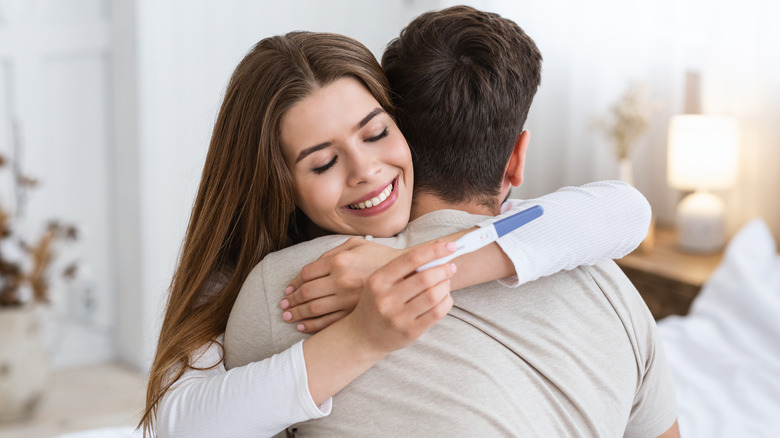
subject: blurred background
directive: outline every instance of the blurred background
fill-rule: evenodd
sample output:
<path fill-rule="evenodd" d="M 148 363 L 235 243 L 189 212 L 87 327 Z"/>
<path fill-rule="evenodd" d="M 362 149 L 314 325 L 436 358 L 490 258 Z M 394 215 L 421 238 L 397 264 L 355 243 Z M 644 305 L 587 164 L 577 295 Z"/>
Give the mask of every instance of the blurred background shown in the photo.
<path fill-rule="evenodd" d="M 53 368 L 65 370 L 117 361 L 141 374 L 147 371 L 152 359 L 165 296 L 189 216 L 217 110 L 231 72 L 250 47 L 261 38 L 294 30 L 341 32 L 364 42 L 379 58 L 385 46 L 416 14 L 461 3 L 429 0 L 391 0 L 376 2 L 349 0 L 290 0 L 285 2 L 235 0 L 0 0 L 0 152 L 39 182 L 29 194 L 17 231 L 32 240 L 53 217 L 77 226 L 78 240 L 63 248 L 60 256 L 78 262 L 79 274 L 73 281 L 53 284 L 45 329 Z M 780 235 L 780 105 L 780 3 L 767 0 L 632 0 L 550 1 L 496 0 L 464 2 L 515 20 L 536 42 L 544 57 L 542 82 L 526 127 L 532 132 L 524 183 L 512 196 L 524 198 L 539 196 L 563 186 L 621 177 L 614 144 L 598 123 L 632 86 L 642 88 L 647 127 L 632 146 L 633 184 L 649 199 L 658 224 L 674 226 L 676 205 L 684 193 L 667 183 L 667 139 L 670 117 L 683 113 L 692 89 L 686 73 L 697 72 L 700 112 L 734 117 L 739 127 L 737 182 L 715 193 L 725 201 L 727 233 L 732 234 L 753 217 L 763 217 L 776 237 Z M 19 201 L 11 169 L 0 170 L 0 199 L 5 209 L 16 215 Z"/>

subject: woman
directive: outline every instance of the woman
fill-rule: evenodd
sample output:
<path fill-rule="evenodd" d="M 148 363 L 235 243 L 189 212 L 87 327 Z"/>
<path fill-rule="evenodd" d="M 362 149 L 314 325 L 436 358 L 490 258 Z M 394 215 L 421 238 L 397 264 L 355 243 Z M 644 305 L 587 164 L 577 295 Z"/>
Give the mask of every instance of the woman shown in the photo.
<path fill-rule="evenodd" d="M 455 287 L 491 280 L 511 274 L 516 269 L 495 244 L 485 248 L 479 256 L 480 263 L 501 268 L 485 274 L 486 278 L 460 279 L 447 264 L 407 281 L 407 277 L 419 263 L 448 254 L 444 243 L 424 246 L 378 270 L 353 312 L 280 355 L 226 372 L 221 357 L 221 337 L 234 301 L 249 271 L 268 253 L 324 233 L 351 233 L 393 236 L 408 223 L 412 186 L 411 155 L 393 121 L 387 81 L 373 55 L 360 43 L 339 35 L 297 32 L 261 40 L 239 64 L 230 81 L 214 130 L 200 185 L 172 285 L 147 392 L 147 405 L 142 422 L 145 432 L 151 432 L 159 406 L 158 434 L 165 436 L 253 436 L 274 434 L 290 424 L 328 414 L 331 396 L 390 351 L 403 347 L 443 316 L 451 305 L 449 277 Z M 378 111 L 353 127 L 358 134 L 348 146 L 353 153 L 343 156 L 356 170 L 367 153 L 387 154 L 384 163 L 395 170 L 394 177 L 388 181 L 390 208 L 376 215 L 353 214 L 346 210 L 362 211 L 366 204 L 362 196 L 350 197 L 333 212 L 347 213 L 349 220 L 317 213 L 307 217 L 302 211 L 319 211 L 309 204 L 328 197 L 321 184 L 305 184 L 295 164 L 308 163 L 306 177 L 321 175 L 337 163 L 335 157 L 318 164 L 316 153 L 329 146 L 325 143 L 309 145 L 303 150 L 291 151 L 289 141 L 302 131 L 289 126 L 289 115 L 319 108 L 312 99 L 347 81 L 367 93 Z M 632 246 L 585 256 L 576 254 L 576 240 L 569 251 L 583 263 L 621 256 L 639 243 L 646 229 L 648 209 L 640 195 L 640 218 L 619 229 L 590 230 L 605 237 L 631 235 Z M 396 288 L 406 293 L 397 311 L 425 317 L 401 327 L 386 323 L 394 316 L 379 312 L 378 292 Z M 600 209 L 614 209 L 613 201 L 604 198 L 605 205 L 570 212 L 574 216 L 597 215 Z M 319 117 L 339 124 L 350 103 L 346 100 L 343 111 L 331 111 Z M 352 350 L 340 351 L 349 343 L 338 341 L 352 336 L 356 341 Z M 356 363 L 344 364 L 332 359 L 347 354 Z M 637 200 L 634 190 L 625 188 L 622 198 Z M 410 310 L 408 304 L 423 301 L 427 303 Z M 337 90 L 326 102 L 344 95 Z"/>

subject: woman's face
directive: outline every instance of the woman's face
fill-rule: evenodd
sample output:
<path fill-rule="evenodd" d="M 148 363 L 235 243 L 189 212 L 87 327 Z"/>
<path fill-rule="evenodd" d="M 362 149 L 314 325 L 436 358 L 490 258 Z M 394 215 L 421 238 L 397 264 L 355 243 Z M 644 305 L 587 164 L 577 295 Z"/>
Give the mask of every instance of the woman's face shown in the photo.
<path fill-rule="evenodd" d="M 354 78 L 344 77 L 316 90 L 310 95 L 293 106 L 281 121 L 281 135 L 285 158 L 293 173 L 297 205 L 315 224 L 329 231 L 344 234 L 389 237 L 401 231 L 408 222 L 411 208 L 413 175 L 411 155 L 407 143 L 392 119 L 363 84 Z"/>

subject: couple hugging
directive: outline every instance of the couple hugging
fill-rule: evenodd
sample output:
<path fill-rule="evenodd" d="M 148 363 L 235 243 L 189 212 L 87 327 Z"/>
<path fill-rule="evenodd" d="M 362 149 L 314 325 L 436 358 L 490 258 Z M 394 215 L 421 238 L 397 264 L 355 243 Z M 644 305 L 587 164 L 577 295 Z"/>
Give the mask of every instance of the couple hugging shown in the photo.
<path fill-rule="evenodd" d="M 172 285 L 149 383 L 142 427 L 158 436 L 583 436 L 678 436 L 674 387 L 652 317 L 636 290 L 612 261 L 634 249 L 646 234 L 650 212 L 646 200 L 631 187 L 613 181 L 566 188 L 533 200 L 507 200 L 510 188 L 521 184 L 530 136 L 523 126 L 541 77 L 541 55 L 533 41 L 511 20 L 463 6 L 421 14 L 387 47 L 380 64 L 362 44 L 342 35 L 299 32 L 264 39 L 254 46 L 234 71 L 217 118 L 197 197 Z M 417 267 L 453 252 L 452 242 L 469 231 L 536 204 L 544 207 L 544 215 L 483 248 L 422 272 Z"/>

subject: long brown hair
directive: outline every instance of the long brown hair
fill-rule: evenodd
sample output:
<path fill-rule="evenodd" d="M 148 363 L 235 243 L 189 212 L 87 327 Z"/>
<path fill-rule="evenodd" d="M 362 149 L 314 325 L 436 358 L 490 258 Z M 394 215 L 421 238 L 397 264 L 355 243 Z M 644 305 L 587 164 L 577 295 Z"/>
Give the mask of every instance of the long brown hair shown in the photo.
<path fill-rule="evenodd" d="M 191 365 L 189 354 L 224 332 L 230 312 L 241 286 L 253 267 L 269 253 L 283 248 L 291 243 L 290 229 L 295 223 L 295 202 L 292 175 L 284 160 L 280 135 L 280 121 L 290 108 L 315 90 L 345 76 L 355 77 L 363 83 L 387 112 L 393 114 L 387 81 L 376 59 L 366 47 L 351 38 L 336 34 L 293 32 L 285 35 L 266 38 L 257 43 L 237 66 L 230 80 L 214 128 L 199 187 L 176 270 L 170 286 L 167 306 L 148 383 L 146 407 L 140 423 L 145 436 L 153 434 L 159 401 L 172 385 Z"/>

